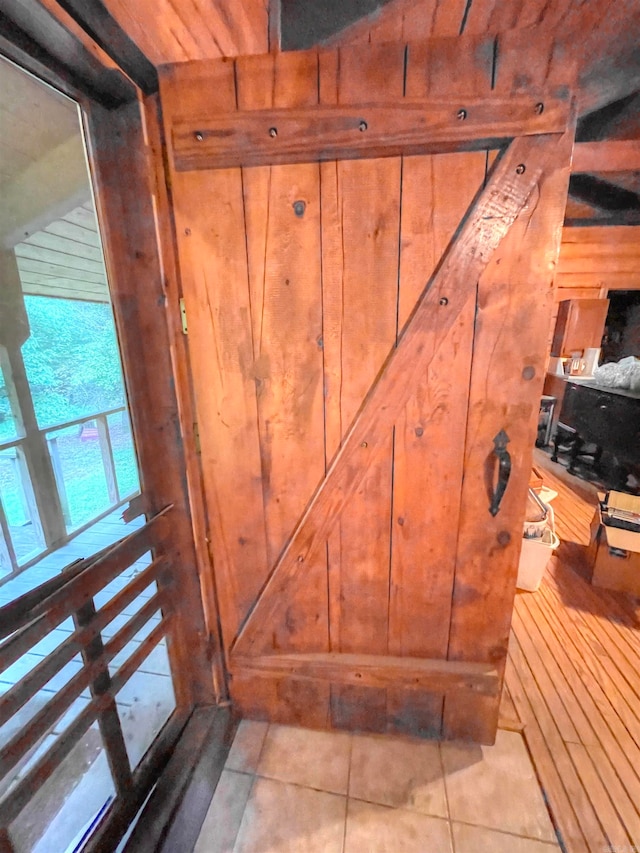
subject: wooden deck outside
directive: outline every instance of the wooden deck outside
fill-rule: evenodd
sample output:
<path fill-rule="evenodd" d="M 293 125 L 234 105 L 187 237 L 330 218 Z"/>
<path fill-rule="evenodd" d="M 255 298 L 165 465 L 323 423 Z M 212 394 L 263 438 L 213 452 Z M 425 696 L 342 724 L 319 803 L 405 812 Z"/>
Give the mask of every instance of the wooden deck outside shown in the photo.
<path fill-rule="evenodd" d="M 572 550 L 561 550 L 551 562 L 541 586 L 536 593 L 519 592 L 515 601 L 502 717 L 518 716 L 559 835 L 567 853 L 640 850 L 640 609 L 634 599 L 593 587 L 571 567 Z M 545 482 L 560 493 L 554 504 L 561 538 L 587 545 L 590 520 L 588 488 L 579 496 L 566 487 L 566 479 L 558 480 L 552 466 L 545 464 Z"/>

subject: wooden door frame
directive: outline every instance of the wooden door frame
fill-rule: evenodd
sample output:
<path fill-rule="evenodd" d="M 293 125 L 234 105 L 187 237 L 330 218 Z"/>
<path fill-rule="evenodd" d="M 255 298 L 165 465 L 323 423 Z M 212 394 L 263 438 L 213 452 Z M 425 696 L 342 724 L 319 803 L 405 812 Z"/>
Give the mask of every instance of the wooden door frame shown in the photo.
<path fill-rule="evenodd" d="M 166 188 L 156 180 L 162 172 L 156 100 L 152 94 L 145 100 L 137 87 L 60 8 L 54 16 L 51 4 L 34 1 L 44 23 L 52 22 L 52 32 L 28 34 L 5 15 L 0 15 L 0 54 L 78 102 L 82 111 L 89 162 L 121 354 L 140 471 L 141 495 L 133 500 L 124 517 L 163 515 L 170 507 L 171 520 L 162 545 L 162 557 L 173 566 L 173 576 L 158 571 L 159 596 L 178 603 L 174 616 L 175 632 L 167 641 L 177 708 L 136 771 L 135 782 L 127 795 L 102 817 L 86 849 L 105 849 L 123 835 L 165 765 L 194 707 L 218 704 L 226 699 L 225 675 L 221 662 L 215 593 L 208 594 L 206 618 L 199 577 L 211 578 L 199 460 L 196 452 L 186 347 L 180 324 L 175 271 L 171 264 L 171 246 L 161 242 L 168 234 Z M 112 563 L 126 565 L 127 543 L 115 547 Z M 11 842 L 0 828 L 0 847 L 11 849 Z"/>
<path fill-rule="evenodd" d="M 143 500 L 139 510 L 153 514 L 172 502 L 180 510 L 181 519 L 176 528 L 176 551 L 185 575 L 182 590 L 190 612 L 184 629 L 190 656 L 202 671 L 182 692 L 196 703 L 225 699 L 226 689 L 221 671 L 216 665 L 217 627 L 215 613 L 210 616 L 210 628 L 206 628 L 198 576 L 211 572 L 206 547 L 196 549 L 190 514 L 201 515 L 189 502 L 197 502 L 202 490 L 194 437 L 182 428 L 191 406 L 186 351 L 179 326 L 177 305 L 168 304 L 178 284 L 172 276 L 170 246 L 160 245 L 161 215 L 166 215 L 166 197 L 162 199 L 147 134 L 159 136 L 158 124 L 154 125 L 157 103 L 152 94 L 145 101 L 139 89 L 86 33 L 77 28 L 61 9 L 54 14 L 37 2 L 43 22 L 55 23 L 50 39 L 28 37 L 17 25 L 0 32 L 0 50 L 4 56 L 76 101 L 82 109 L 89 163 L 105 256 L 128 397 L 134 403 L 131 408 L 132 426 L 139 459 Z M 63 40 L 76 46 L 63 65 L 52 52 Z M 210 656 L 214 661 L 214 679 L 207 677 Z M 198 539 L 206 543 L 206 532 L 199 531 Z M 117 170 L 112 158 L 117 150 Z"/>

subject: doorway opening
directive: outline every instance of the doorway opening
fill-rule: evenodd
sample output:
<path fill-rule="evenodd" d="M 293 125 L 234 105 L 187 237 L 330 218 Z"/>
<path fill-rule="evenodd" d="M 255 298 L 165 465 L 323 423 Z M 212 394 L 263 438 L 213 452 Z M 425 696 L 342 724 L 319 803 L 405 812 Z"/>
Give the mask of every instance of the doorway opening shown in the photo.
<path fill-rule="evenodd" d="M 0 58 L 0 191 L 3 201 L 0 213 L 0 613 L 0 847 L 17 851 L 79 850 L 118 797 L 130 788 L 154 740 L 177 709 L 177 694 L 170 664 L 172 633 L 162 592 L 163 567 L 155 557 L 145 516 L 130 504 L 140 499 L 140 476 L 113 313 L 89 175 L 79 105 L 8 61 Z"/>

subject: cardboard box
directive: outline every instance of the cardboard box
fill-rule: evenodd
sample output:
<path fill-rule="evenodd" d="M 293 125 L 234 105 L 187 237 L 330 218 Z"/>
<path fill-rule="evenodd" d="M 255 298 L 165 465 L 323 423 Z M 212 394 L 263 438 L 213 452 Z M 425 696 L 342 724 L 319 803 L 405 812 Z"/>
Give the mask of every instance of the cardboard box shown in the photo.
<path fill-rule="evenodd" d="M 601 524 L 592 580 L 593 585 L 640 596 L 640 533 L 633 532 Z"/>

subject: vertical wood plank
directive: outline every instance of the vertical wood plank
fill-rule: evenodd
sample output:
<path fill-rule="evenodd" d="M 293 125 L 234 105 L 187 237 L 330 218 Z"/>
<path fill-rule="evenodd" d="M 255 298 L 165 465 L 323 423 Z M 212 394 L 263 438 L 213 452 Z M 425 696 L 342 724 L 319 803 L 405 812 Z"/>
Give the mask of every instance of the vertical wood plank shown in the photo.
<path fill-rule="evenodd" d="M 367 44 L 397 41 L 414 41 L 436 37 L 457 37 L 461 31 L 467 0 L 394 0 L 375 13 L 349 26 L 330 41 L 332 45 L 344 47 L 359 44 Z"/>
<path fill-rule="evenodd" d="M 128 392 L 135 402 L 131 414 L 147 511 L 153 514 L 172 502 L 175 513 L 171 536 L 166 545 L 166 556 L 171 562 L 180 592 L 180 607 L 176 609 L 179 629 L 168 636 L 169 652 L 175 677 L 176 699 L 181 710 L 211 702 L 214 696 L 210 668 L 207 661 L 208 646 L 195 560 L 188 496 L 186 488 L 184 450 L 174 385 L 161 262 L 159 257 L 157 223 L 154 209 L 152 172 L 145 143 L 140 105 L 132 103 L 117 110 L 105 110 L 93 105 L 88 116 L 90 160 L 97 190 L 96 199 L 102 236 L 105 242 L 107 267 Z"/>
<path fill-rule="evenodd" d="M 389 651 L 393 654 L 445 658 L 447 651 L 463 469 L 463 454 L 475 305 L 471 304 L 442 344 L 428 372 L 396 426 L 395 434 Z M 481 185 L 485 174 L 485 152 L 404 157 L 403 169 L 399 312 L 399 329 L 405 324 L 426 283 Z M 493 40 L 468 38 L 436 40 L 427 45 L 409 45 L 406 85 L 407 97 L 448 96 L 464 89 L 467 94 L 482 95 L 490 89 L 493 52 Z M 389 715 L 398 726 L 439 736 L 441 727 L 443 695 L 418 698 L 416 691 L 388 690 Z"/>
<path fill-rule="evenodd" d="M 233 641 L 242 620 L 254 601 L 268 570 L 263 505 L 254 359 L 246 247 L 242 177 L 239 168 L 198 173 L 172 173 L 177 240 L 186 309 L 201 444 L 203 476 L 209 502 L 208 507 L 223 635 L 226 647 Z M 161 79 L 161 97 L 168 121 L 167 138 L 170 146 L 171 120 L 206 103 L 208 108 L 234 110 L 236 106 L 234 67 L 232 62 L 214 62 L 167 68 Z"/>
<path fill-rule="evenodd" d="M 145 126 L 155 180 L 154 191 L 162 269 L 167 298 L 167 318 L 171 341 L 170 350 L 176 382 L 176 394 L 182 431 L 191 521 L 202 602 L 208 637 L 208 648 L 216 698 L 220 702 L 228 698 L 221 644 L 220 619 L 213 565 L 209 548 L 209 522 L 201 461 L 195 430 L 188 427 L 197 423 L 188 339 L 183 332 L 180 308 L 182 288 L 178 267 L 176 238 L 172 204 L 164 162 L 165 145 L 159 95 L 145 98 Z"/>
<path fill-rule="evenodd" d="M 275 562 L 324 472 L 324 444 L 322 322 L 320 228 L 320 177 L 317 163 L 243 169 L 243 185 L 251 307 L 264 508 L 269 566 Z M 314 52 L 290 52 L 261 57 L 242 57 L 235 62 L 239 109 L 310 107 L 318 103 L 317 56 Z M 282 624 L 272 626 L 270 650 L 308 651 L 328 649 L 327 567 L 324 555 L 309 564 L 303 580 L 289 602 Z M 308 718 L 307 707 L 316 707 L 326 720 L 329 685 L 307 684 L 291 679 L 259 680 L 259 692 L 272 706 L 280 707 L 279 718 L 293 721 Z M 235 679 L 234 694 L 241 690 L 239 679 Z"/>
<path fill-rule="evenodd" d="M 539 188 L 499 248 L 480 280 L 469 402 L 464 480 L 448 658 L 493 661 L 502 671 L 505 661 L 521 538 L 520 534 L 545 365 L 545 344 L 552 304 L 554 267 L 558 252 L 567 191 L 569 162 L 573 141 L 573 127 L 560 142 L 555 160 L 549 163 Z M 534 52 L 526 31 L 514 31 L 499 37 L 495 91 L 508 92 L 532 84 L 552 84 L 556 73 L 568 77 L 566 65 L 557 63 L 552 51 L 543 60 L 537 43 Z M 495 736 L 500 701 L 472 696 L 463 705 L 450 699 L 445 700 L 444 733 L 450 737 L 468 737 L 490 743 Z M 495 518 L 490 515 L 486 479 L 492 460 L 493 437 L 504 428 L 511 439 L 512 474 L 502 506 Z"/>
<path fill-rule="evenodd" d="M 253 318 L 253 331 L 262 467 L 262 481 L 269 563 L 274 564 L 324 471 L 323 456 L 322 330 L 319 172 L 316 164 L 244 169 L 243 180 L 249 273 Z M 238 104 L 241 109 L 308 106 L 318 103 L 317 57 L 312 51 L 237 59 Z M 287 621 L 281 633 L 274 625 L 275 647 L 299 650 L 327 647 L 326 561 L 321 560 L 308 567 L 304 587 L 289 608 Z"/>
<path fill-rule="evenodd" d="M 199 59 L 204 60 L 219 57 L 263 53 L 268 51 L 268 4 L 263 0 L 248 0 L 242 3 L 224 0 L 212 3 L 207 0 L 193 0 L 189 3 L 177 3 L 172 0 L 139 0 L 135 4 L 122 0 L 105 0 L 105 4 L 114 17 L 155 65 Z"/>
<path fill-rule="evenodd" d="M 334 439 L 350 424 L 396 337 L 401 158 L 338 162 L 331 177 L 331 163 L 323 171 L 322 197 L 323 207 L 323 258 L 337 229 L 341 233 L 337 269 L 335 256 L 327 259 L 330 271 L 323 285 L 325 327 L 333 331 L 325 339 L 325 370 L 330 377 L 339 375 L 339 385 L 329 382 L 325 391 L 325 416 L 328 434 Z M 342 516 L 339 533 L 331 538 L 329 546 L 331 601 L 340 603 L 332 614 L 331 647 L 342 652 L 387 652 L 392 456 L 391 434 L 381 460 L 373 466 L 357 497 Z M 375 99 L 375 91 L 402 98 L 404 83 L 404 45 L 396 44 L 348 49 L 340 54 L 335 87 L 329 83 L 331 70 L 324 74 L 321 55 L 321 103 L 340 103 L 347 100 Z M 332 692 L 334 724 L 373 729 L 385 724 L 386 699 L 384 690 L 334 688 Z M 327 446 L 327 458 L 332 458 L 338 446 Z M 338 223 L 328 218 L 331 212 L 338 217 Z M 341 308 L 339 319 L 331 310 Z M 333 232 L 324 243 L 324 232 Z M 334 570 L 335 555 L 340 569 Z M 336 193 L 330 202 L 329 193 Z"/>
<path fill-rule="evenodd" d="M 323 456 L 322 343 L 319 173 L 316 163 L 244 169 L 243 177 L 256 376 L 268 553 L 270 565 L 274 563 L 324 472 Z M 262 107 L 291 108 L 317 104 L 317 55 L 298 52 L 237 59 L 238 108 L 253 109 Z M 272 85 L 264 85 L 271 75 Z"/>

